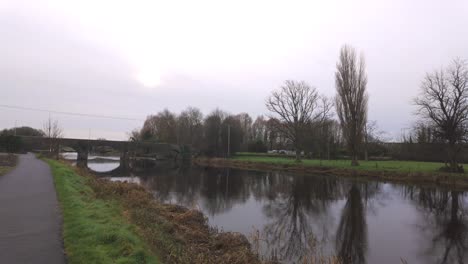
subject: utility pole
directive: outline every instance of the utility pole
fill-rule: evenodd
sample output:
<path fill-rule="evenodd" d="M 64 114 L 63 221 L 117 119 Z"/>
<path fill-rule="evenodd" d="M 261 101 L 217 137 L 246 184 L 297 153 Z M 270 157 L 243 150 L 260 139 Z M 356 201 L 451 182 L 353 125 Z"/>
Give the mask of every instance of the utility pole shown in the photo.
<path fill-rule="evenodd" d="M 18 135 L 17 134 L 16 132 L 17 128 L 17 120 L 15 120 L 14 132 L 14 136 Z"/>
<path fill-rule="evenodd" d="M 227 154 L 228 159 L 230 156 L 230 125 L 228 125 L 228 141 Z"/>

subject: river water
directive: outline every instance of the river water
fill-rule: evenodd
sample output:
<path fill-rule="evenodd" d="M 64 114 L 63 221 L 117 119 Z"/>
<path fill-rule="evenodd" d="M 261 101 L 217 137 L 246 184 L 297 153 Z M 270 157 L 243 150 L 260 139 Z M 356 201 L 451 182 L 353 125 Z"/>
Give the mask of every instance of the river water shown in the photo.
<path fill-rule="evenodd" d="M 402 263 L 401 258 L 412 264 L 421 263 L 468 263 L 468 202 L 466 193 L 457 191 L 378 182 L 352 181 L 348 179 L 335 177 L 294 175 L 286 172 L 258 172 L 234 169 L 204 168 L 195 167 L 188 169 L 162 169 L 141 175 L 124 175 L 110 178 L 115 181 L 128 181 L 143 185 L 153 192 L 155 199 L 162 202 L 178 204 L 201 210 L 208 218 L 210 225 L 224 231 L 240 232 L 246 235 L 253 244 L 253 249 L 261 254 L 263 258 L 277 258 L 283 263 L 299 263 L 300 258 L 315 252 L 325 255 L 342 256 L 349 263 L 376 263 L 389 264 Z M 113 161 L 94 163 L 90 161 L 89 167 L 97 171 L 111 170 L 119 165 L 118 161 Z"/>

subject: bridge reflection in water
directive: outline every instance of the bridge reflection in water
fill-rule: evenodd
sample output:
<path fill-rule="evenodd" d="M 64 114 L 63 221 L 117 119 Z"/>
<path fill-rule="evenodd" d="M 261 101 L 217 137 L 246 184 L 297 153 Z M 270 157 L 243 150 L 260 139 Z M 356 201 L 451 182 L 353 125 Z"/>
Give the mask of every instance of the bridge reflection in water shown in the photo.
<path fill-rule="evenodd" d="M 411 263 L 468 263 L 468 202 L 466 193 L 461 191 L 373 182 L 358 182 L 347 179 L 334 177 L 294 175 L 282 172 L 258 172 L 217 168 L 181 167 L 169 169 L 159 167 L 150 172 L 126 174 L 119 177 L 111 177 L 111 180 L 130 181 L 143 185 L 153 191 L 155 199 L 168 203 L 174 203 L 202 210 L 208 217 L 210 225 L 229 231 L 241 232 L 251 239 L 254 250 L 258 251 L 264 258 L 275 258 L 284 263 L 302 263 L 300 259 L 318 251 L 325 255 L 337 256 L 345 260 L 345 263 L 401 263 L 400 257 Z"/>
<path fill-rule="evenodd" d="M 173 168 L 179 166 L 185 162 L 189 162 L 189 161 L 166 159 L 161 159 L 146 157 L 129 157 L 126 166 L 122 166 L 121 157 L 95 154 L 89 155 L 86 163 L 86 167 L 94 172 L 98 175 L 105 176 L 113 176 L 130 175 L 137 172 L 141 173 L 153 171 L 156 167 L 163 167 L 167 169 Z M 73 162 L 72 165 L 78 166 L 77 158 L 78 154 L 75 152 L 65 152 L 60 154 L 60 156 L 65 159 Z"/>

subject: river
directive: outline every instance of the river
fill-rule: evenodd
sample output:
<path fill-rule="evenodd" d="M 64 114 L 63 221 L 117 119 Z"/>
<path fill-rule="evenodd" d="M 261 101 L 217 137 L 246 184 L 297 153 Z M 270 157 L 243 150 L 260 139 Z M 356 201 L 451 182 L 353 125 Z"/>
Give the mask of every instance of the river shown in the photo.
<path fill-rule="evenodd" d="M 200 209 L 208 218 L 209 224 L 221 230 L 244 233 L 252 243 L 254 250 L 260 253 L 263 258 L 275 258 L 284 263 L 299 263 L 300 258 L 317 251 L 326 256 L 340 256 L 347 259 L 347 263 L 374 263 L 389 264 L 402 263 L 401 258 L 412 264 L 421 263 L 468 263 L 468 237 L 467 194 L 463 192 L 425 187 L 377 182 L 353 181 L 345 178 L 304 175 L 295 175 L 285 172 L 260 172 L 223 168 L 206 168 L 194 167 L 189 169 L 162 169 L 139 175 L 125 175 L 109 178 L 115 181 L 128 181 L 143 185 L 153 192 L 154 197 L 161 202 L 179 204 L 187 207 Z M 118 167 L 118 160 L 104 162 L 91 162 L 88 163 L 91 169 L 102 172 Z"/>

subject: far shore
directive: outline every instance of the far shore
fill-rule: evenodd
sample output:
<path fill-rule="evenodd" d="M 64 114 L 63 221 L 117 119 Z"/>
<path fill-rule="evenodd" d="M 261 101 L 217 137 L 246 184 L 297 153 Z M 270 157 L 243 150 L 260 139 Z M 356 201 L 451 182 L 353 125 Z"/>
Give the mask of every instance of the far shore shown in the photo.
<path fill-rule="evenodd" d="M 193 163 L 200 166 L 217 167 L 225 167 L 250 170 L 263 171 L 284 171 L 297 174 L 320 175 L 326 175 L 342 177 L 347 177 L 360 180 L 375 180 L 388 182 L 427 185 L 464 190 L 468 190 L 468 174 L 442 172 L 435 169 L 443 166 L 443 163 L 416 162 L 408 161 L 394 161 L 362 162 L 363 164 L 357 167 L 345 166 L 349 161 L 304 160 L 301 162 L 297 162 L 293 159 L 281 157 L 270 158 L 265 158 L 257 156 L 246 156 L 235 156 L 229 159 L 223 158 L 217 158 L 199 157 L 194 159 Z M 370 164 L 376 164 L 372 167 Z"/>

